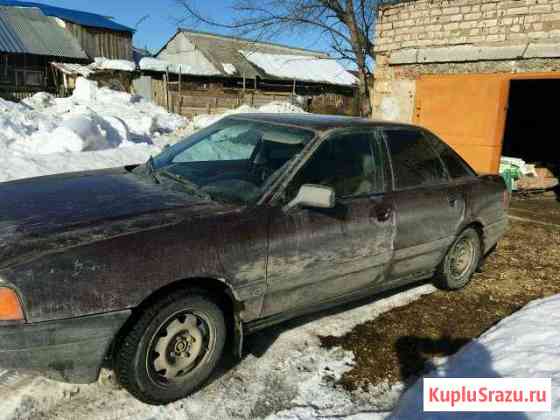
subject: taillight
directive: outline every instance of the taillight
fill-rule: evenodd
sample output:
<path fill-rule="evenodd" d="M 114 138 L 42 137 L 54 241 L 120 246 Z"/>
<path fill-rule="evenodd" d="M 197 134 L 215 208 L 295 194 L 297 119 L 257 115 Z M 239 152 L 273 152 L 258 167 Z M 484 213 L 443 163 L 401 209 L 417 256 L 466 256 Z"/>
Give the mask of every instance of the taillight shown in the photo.
<path fill-rule="evenodd" d="M 9 288 L 4 287 L 0 287 L 0 321 L 19 321 L 24 320 L 24 316 L 20 301 L 15 291 Z"/>

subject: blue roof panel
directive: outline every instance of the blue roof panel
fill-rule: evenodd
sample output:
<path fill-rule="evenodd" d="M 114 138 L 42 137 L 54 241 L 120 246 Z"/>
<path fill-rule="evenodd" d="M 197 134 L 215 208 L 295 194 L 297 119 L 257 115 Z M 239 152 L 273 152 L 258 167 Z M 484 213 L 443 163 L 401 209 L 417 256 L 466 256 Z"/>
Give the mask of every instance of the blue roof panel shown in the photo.
<path fill-rule="evenodd" d="M 75 23 L 80 25 L 100 28 L 133 33 L 134 29 L 120 24 L 105 16 L 92 13 L 52 6 L 40 3 L 12 0 L 0 0 L 0 6 L 31 7 L 39 8 L 45 15 L 59 18 L 66 21 Z"/>

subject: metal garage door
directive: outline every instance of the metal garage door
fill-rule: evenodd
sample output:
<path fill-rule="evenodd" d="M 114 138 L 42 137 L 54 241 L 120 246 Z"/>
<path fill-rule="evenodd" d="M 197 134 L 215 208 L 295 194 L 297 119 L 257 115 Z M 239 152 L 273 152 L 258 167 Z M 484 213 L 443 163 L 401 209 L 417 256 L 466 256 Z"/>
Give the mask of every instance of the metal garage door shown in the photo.
<path fill-rule="evenodd" d="M 449 144 L 479 172 L 498 172 L 505 121 L 509 79 L 503 75 L 432 75 L 424 76 L 417 80 L 415 107 L 415 123 L 426 127 L 432 130 Z"/>

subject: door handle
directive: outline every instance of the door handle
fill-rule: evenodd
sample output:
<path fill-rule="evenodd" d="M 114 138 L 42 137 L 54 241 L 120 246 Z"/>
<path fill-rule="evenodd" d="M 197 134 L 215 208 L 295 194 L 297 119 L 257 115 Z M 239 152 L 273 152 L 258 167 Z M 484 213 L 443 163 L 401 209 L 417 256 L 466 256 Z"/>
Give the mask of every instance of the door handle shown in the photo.
<path fill-rule="evenodd" d="M 392 214 L 392 208 L 388 206 L 379 206 L 375 208 L 375 215 L 378 221 L 381 222 L 385 222 L 389 220 L 391 218 Z"/>
<path fill-rule="evenodd" d="M 458 197 L 456 193 L 450 193 L 448 196 L 448 200 L 449 204 L 451 207 L 455 207 L 456 204 L 458 200 Z"/>

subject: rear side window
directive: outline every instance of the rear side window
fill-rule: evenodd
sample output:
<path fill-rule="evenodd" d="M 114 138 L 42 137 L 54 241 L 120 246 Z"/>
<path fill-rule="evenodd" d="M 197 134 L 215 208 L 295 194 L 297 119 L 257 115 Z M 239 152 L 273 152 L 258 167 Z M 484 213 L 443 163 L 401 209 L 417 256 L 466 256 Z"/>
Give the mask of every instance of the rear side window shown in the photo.
<path fill-rule="evenodd" d="M 420 131 L 411 129 L 386 129 L 384 132 L 388 145 L 391 157 L 395 180 L 395 189 L 401 189 L 429 185 L 441 184 L 449 180 L 442 163 L 439 157 Z"/>
<path fill-rule="evenodd" d="M 472 177 L 476 175 L 472 169 L 468 165 L 455 151 L 444 142 L 431 133 L 425 132 L 424 134 L 427 140 L 437 153 L 438 153 L 447 169 L 450 176 L 454 178 Z"/>

